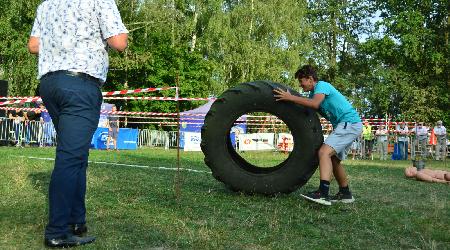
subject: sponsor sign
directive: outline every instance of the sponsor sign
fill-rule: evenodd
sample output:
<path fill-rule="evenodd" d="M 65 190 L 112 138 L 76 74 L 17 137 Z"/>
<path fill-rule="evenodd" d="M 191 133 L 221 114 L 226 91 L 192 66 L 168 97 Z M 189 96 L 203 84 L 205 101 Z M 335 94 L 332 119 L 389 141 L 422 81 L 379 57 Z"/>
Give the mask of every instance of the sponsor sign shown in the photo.
<path fill-rule="evenodd" d="M 283 151 L 292 151 L 294 143 L 292 135 L 288 133 L 279 133 L 278 135 L 277 146 L 278 150 Z"/>
<path fill-rule="evenodd" d="M 184 151 L 201 151 L 200 142 L 201 144 L 201 133 L 195 132 L 184 132 Z"/>
<path fill-rule="evenodd" d="M 239 134 L 238 139 L 239 137 L 239 150 L 242 151 L 263 150 L 273 150 L 275 149 L 274 144 L 274 133 L 257 133 L 255 134 Z"/>

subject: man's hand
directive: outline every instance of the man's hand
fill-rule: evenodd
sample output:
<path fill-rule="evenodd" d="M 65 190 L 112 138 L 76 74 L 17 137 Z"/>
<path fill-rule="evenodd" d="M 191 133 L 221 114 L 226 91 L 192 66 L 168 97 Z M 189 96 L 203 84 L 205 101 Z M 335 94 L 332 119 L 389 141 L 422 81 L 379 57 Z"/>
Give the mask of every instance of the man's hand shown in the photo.
<path fill-rule="evenodd" d="M 123 52 L 126 48 L 128 45 L 128 34 L 124 33 L 108 38 L 107 41 L 108 45 L 112 48 L 120 52 Z"/>
<path fill-rule="evenodd" d="M 39 38 L 37 37 L 32 36 L 29 38 L 28 45 L 28 49 L 31 54 L 39 54 Z"/>
<path fill-rule="evenodd" d="M 292 101 L 292 100 L 294 96 L 287 90 L 285 91 L 279 88 L 277 88 L 273 90 L 274 96 L 276 99 L 276 101 Z"/>

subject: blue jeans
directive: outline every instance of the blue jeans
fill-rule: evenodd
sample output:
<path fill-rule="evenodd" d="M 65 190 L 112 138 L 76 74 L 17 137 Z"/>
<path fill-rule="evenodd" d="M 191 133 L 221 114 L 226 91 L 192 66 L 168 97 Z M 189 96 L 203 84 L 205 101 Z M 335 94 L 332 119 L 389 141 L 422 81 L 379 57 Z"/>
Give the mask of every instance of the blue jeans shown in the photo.
<path fill-rule="evenodd" d="M 75 76 L 70 76 L 60 72 L 41 78 L 40 84 L 40 93 L 44 103 L 52 119 L 57 135 L 56 157 L 49 187 L 49 221 L 45 231 L 45 237 L 49 239 L 56 238 L 70 234 L 69 225 L 86 223 L 85 216 L 86 212 L 85 203 L 86 181 L 86 172 L 88 164 L 88 158 L 91 139 L 98 125 L 102 98 L 99 84 L 95 81 Z"/>
<path fill-rule="evenodd" d="M 399 149 L 400 157 L 401 160 L 407 160 L 408 158 L 408 142 L 406 141 L 398 141 L 398 145 Z"/>
<path fill-rule="evenodd" d="M 13 127 L 14 125 L 15 135 L 15 141 L 16 143 L 20 143 L 21 141 L 22 125 L 21 123 L 15 123 L 15 121 Z"/>
<path fill-rule="evenodd" d="M 43 134 L 42 139 L 42 145 L 45 146 L 50 146 L 53 142 L 53 128 L 54 130 L 53 123 L 51 122 L 44 122 L 42 125 Z"/>

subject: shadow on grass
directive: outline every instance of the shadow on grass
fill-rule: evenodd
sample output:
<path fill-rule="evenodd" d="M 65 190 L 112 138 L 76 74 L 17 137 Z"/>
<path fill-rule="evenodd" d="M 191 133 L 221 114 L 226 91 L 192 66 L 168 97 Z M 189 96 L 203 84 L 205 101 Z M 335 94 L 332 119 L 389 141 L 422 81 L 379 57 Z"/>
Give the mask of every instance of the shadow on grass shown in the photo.
<path fill-rule="evenodd" d="M 47 171 L 49 172 L 33 172 L 28 175 L 28 178 L 32 186 L 38 191 L 48 196 L 48 189 L 50 181 L 51 175 L 51 171 Z"/>

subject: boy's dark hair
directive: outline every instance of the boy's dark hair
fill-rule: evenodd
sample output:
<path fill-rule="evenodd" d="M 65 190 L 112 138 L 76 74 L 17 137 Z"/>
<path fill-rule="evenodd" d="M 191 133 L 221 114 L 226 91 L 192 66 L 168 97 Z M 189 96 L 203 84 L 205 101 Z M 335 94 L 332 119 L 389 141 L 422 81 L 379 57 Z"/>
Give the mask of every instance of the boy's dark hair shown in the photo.
<path fill-rule="evenodd" d="M 300 68 L 299 68 L 295 74 L 295 78 L 298 79 L 311 77 L 316 81 L 318 81 L 318 79 L 316 71 L 313 66 L 309 65 L 305 65 Z"/>

